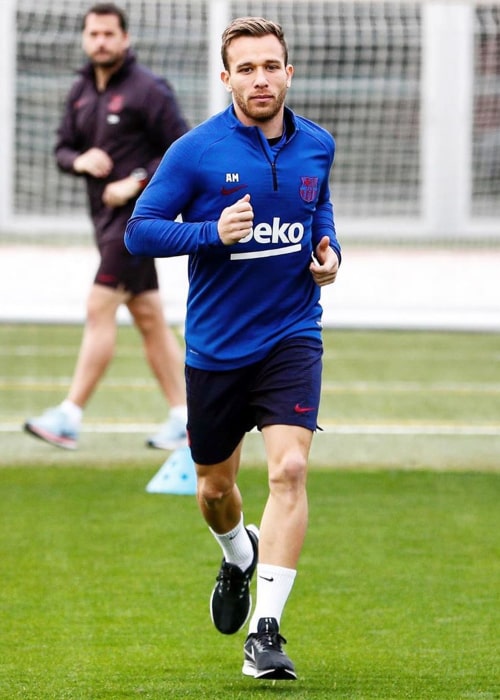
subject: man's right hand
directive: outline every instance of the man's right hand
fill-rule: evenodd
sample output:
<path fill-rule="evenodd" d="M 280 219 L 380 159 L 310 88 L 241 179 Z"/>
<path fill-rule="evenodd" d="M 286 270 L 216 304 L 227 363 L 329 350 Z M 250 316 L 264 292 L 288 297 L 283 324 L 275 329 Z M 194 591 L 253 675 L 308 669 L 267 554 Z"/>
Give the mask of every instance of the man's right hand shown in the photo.
<path fill-rule="evenodd" d="M 93 147 L 78 156 L 73 163 L 73 168 L 76 173 L 85 173 L 97 178 L 104 178 L 108 176 L 113 167 L 113 162 L 107 153 L 100 149 L 95 147 Z"/>
<path fill-rule="evenodd" d="M 250 203 L 250 195 L 246 194 L 245 196 L 232 205 L 223 210 L 218 222 L 218 233 L 220 238 L 224 245 L 232 245 L 238 242 L 243 238 L 251 233 L 254 218 L 253 209 Z"/>

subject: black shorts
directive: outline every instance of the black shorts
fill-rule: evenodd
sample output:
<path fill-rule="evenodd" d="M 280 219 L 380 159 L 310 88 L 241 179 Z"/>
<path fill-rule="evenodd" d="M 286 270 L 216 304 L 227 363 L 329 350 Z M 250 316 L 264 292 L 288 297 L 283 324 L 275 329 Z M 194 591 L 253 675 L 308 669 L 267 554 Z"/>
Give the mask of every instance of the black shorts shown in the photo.
<path fill-rule="evenodd" d="M 154 257 L 133 256 L 127 249 L 122 238 L 118 238 L 99 244 L 99 251 L 101 258 L 100 264 L 94 279 L 94 283 L 128 292 L 135 296 L 144 292 L 158 290 L 159 286 Z"/>
<path fill-rule="evenodd" d="M 188 410 L 188 432 L 192 456 L 196 463 L 206 465 L 220 463 L 231 455 L 245 434 L 256 426 L 259 430 L 268 425 L 290 425 L 303 427 L 312 431 L 316 431 L 321 389 L 322 359 L 323 348 L 320 340 L 306 338 L 294 338 L 280 342 L 265 359 L 251 365 L 231 371 L 207 371 L 185 366 Z"/>

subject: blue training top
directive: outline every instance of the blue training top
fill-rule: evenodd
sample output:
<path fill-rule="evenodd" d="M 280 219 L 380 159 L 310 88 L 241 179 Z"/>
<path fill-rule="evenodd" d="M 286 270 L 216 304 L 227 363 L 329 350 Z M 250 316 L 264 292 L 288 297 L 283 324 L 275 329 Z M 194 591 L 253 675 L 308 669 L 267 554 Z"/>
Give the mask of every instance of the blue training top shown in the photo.
<path fill-rule="evenodd" d="M 331 135 L 321 127 L 285 108 L 286 139 L 278 150 L 271 148 L 260 128 L 243 126 L 231 106 L 182 136 L 169 148 L 152 179 L 139 198 L 126 228 L 125 243 L 131 254 L 158 257 L 189 255 L 189 288 L 185 328 L 186 363 L 192 367 L 211 370 L 226 370 L 245 366 L 263 358 L 277 342 L 287 337 L 321 337 L 320 291 L 309 270 L 312 253 L 323 236 L 327 235 L 340 260 L 340 246 L 337 242 L 329 186 L 329 173 L 334 160 L 335 144 Z M 223 209 L 233 204 L 246 193 L 250 193 L 254 216 L 252 233 L 234 245 L 225 246 L 218 236 L 217 223 Z"/>

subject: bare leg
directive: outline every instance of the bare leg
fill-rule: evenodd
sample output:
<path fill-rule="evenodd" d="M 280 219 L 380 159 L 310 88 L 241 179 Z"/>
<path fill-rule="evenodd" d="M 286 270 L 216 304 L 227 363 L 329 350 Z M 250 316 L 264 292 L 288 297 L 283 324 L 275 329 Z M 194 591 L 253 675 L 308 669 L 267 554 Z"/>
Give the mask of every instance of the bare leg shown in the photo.
<path fill-rule="evenodd" d="M 259 555 L 259 562 L 292 569 L 296 569 L 306 532 L 308 519 L 308 505 L 306 489 L 306 480 L 307 462 L 312 439 L 312 432 L 303 428 L 292 426 L 275 425 L 264 427 L 263 432 L 268 460 L 269 484 L 269 494 L 260 526 Z"/>
<path fill-rule="evenodd" d="M 116 339 L 116 313 L 120 304 L 124 302 L 126 297 L 123 293 L 101 285 L 94 284 L 90 291 L 87 302 L 87 316 L 82 340 L 75 370 L 68 395 L 68 399 L 80 407 L 84 408 L 106 370 L 114 354 Z"/>
<path fill-rule="evenodd" d="M 129 300 L 127 306 L 142 337 L 145 355 L 148 362 L 168 402 L 171 407 L 185 405 L 186 401 L 183 371 L 183 356 L 181 348 L 173 332 L 166 323 L 159 292 L 154 291 L 141 294 Z"/>
<path fill-rule="evenodd" d="M 239 467 L 242 442 L 228 459 L 216 465 L 205 466 L 196 464 L 198 479 L 198 492 L 197 497 L 200 510 L 206 522 L 213 531 L 220 534 L 229 532 L 240 522 L 242 509 L 242 500 L 240 492 L 236 484 L 236 478 Z"/>

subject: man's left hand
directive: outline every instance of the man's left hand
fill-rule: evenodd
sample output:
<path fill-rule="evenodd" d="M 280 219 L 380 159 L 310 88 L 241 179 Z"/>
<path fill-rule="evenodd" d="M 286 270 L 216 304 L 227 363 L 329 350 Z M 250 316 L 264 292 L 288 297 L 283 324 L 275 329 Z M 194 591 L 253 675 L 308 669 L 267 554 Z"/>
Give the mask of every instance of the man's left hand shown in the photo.
<path fill-rule="evenodd" d="M 324 236 L 314 251 L 316 261 L 310 264 L 309 269 L 317 285 L 321 287 L 333 283 L 336 278 L 339 266 L 339 260 L 336 253 L 330 246 L 330 240 L 328 236 Z"/>
<path fill-rule="evenodd" d="M 105 187 L 102 198 L 103 203 L 112 208 L 123 206 L 131 199 L 137 196 L 142 189 L 140 183 L 134 178 L 129 176 L 123 179 L 112 182 Z"/>

